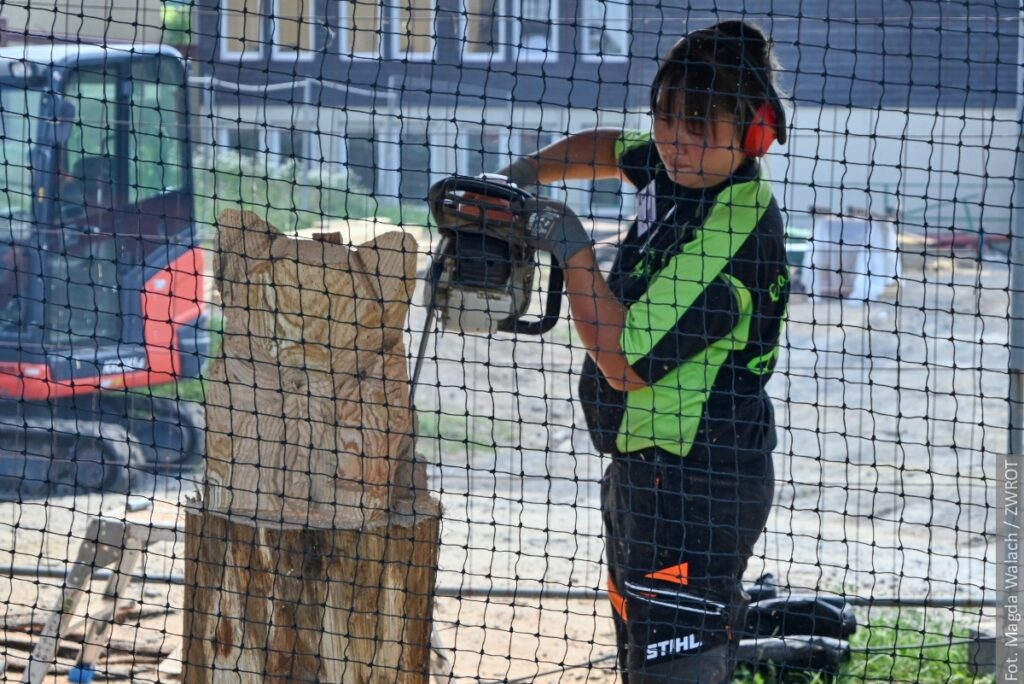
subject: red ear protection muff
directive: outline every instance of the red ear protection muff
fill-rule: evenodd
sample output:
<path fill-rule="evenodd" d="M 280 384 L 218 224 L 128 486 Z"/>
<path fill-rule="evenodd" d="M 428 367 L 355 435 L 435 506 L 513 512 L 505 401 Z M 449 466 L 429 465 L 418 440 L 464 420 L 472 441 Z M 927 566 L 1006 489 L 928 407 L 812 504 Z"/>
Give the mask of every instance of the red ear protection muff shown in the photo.
<path fill-rule="evenodd" d="M 742 68 L 753 74 L 764 95 L 762 101 L 753 107 L 753 112 L 744 129 L 742 137 L 742 147 L 744 154 L 753 157 L 763 157 L 775 141 L 784 144 L 787 138 L 786 116 L 777 92 L 772 84 L 767 81 L 759 68 L 753 65 L 741 50 L 740 57 Z"/>
<path fill-rule="evenodd" d="M 786 128 L 784 111 L 772 92 L 771 98 L 774 102 L 767 101 L 763 102 L 756 108 L 747 124 L 743 135 L 742 146 L 744 154 L 753 157 L 763 157 L 776 140 L 783 144 L 786 139 Z"/>

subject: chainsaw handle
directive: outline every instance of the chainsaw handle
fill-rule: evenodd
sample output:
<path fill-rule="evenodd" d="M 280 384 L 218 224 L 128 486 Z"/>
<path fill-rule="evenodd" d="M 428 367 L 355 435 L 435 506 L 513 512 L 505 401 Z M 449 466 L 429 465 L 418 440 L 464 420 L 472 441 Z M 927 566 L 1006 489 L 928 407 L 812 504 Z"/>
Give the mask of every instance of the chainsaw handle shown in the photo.
<path fill-rule="evenodd" d="M 453 192 L 461 192 L 476 193 L 484 196 L 506 201 L 512 204 L 520 204 L 526 200 L 531 199 L 532 195 L 512 185 L 484 179 L 457 175 L 453 175 L 434 183 L 431 187 L 428 194 L 428 205 L 435 220 L 439 219 L 441 208 L 446 198 Z"/>
<path fill-rule="evenodd" d="M 531 321 L 520 318 L 515 318 L 501 323 L 498 327 L 499 331 L 518 334 L 541 335 L 551 330 L 558 322 L 560 318 L 562 298 L 562 292 L 564 284 L 564 273 L 562 267 L 553 257 L 551 262 L 545 311 L 541 318 Z"/>

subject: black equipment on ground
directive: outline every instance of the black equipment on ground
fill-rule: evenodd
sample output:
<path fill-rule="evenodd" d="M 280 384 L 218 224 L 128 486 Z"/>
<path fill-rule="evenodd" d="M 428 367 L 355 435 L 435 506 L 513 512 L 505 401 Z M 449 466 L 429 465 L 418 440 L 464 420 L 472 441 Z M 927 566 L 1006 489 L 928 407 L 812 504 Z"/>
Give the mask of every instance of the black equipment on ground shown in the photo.
<path fill-rule="evenodd" d="M 857 621 L 851 606 L 840 596 L 820 596 L 816 594 L 780 594 L 772 575 L 766 574 L 744 590 L 753 598 L 747 612 L 744 628 L 740 634 L 738 657 L 740 664 L 755 670 L 771 668 L 778 674 L 802 672 L 823 674 L 827 677 L 836 677 L 842 663 L 848 659 L 851 651 L 849 640 L 857 631 Z"/>

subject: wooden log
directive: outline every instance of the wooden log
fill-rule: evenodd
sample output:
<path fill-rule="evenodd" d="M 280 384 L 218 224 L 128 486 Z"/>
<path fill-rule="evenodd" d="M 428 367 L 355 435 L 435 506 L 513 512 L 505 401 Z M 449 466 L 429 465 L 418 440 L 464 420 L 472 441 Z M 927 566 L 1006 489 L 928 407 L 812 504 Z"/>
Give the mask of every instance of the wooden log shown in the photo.
<path fill-rule="evenodd" d="M 326 234 L 313 241 L 283 236 L 253 214 L 229 211 L 219 216 L 217 275 L 225 316 L 224 352 L 213 364 L 207 388 L 207 456 L 203 500 L 186 512 L 186 586 L 182 675 L 185 682 L 427 682 L 441 507 L 427 492 L 422 464 L 414 463 L 413 422 L 403 338 L 405 318 L 415 282 L 416 241 L 401 232 L 389 232 L 355 249 Z"/>
<path fill-rule="evenodd" d="M 435 514 L 359 530 L 341 530 L 259 528 L 216 515 L 188 515 L 186 522 L 186 598 L 184 664 L 184 682 L 262 681 L 374 683 L 428 682 L 434 582 L 436 571 L 439 516 Z"/>

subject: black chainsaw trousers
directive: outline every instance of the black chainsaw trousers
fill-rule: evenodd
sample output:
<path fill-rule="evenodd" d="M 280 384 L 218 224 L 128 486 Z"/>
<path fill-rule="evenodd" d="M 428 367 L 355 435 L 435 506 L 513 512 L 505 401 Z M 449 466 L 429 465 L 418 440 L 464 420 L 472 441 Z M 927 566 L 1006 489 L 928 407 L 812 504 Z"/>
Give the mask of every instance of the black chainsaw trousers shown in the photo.
<path fill-rule="evenodd" d="M 727 459 L 684 458 L 656 448 L 641 451 L 615 455 L 604 476 L 601 489 L 608 571 L 608 586 L 618 646 L 618 662 L 624 684 L 644 684 L 660 682 L 712 684 L 731 681 L 736 662 L 737 633 L 743 624 L 749 599 L 740 583 L 754 546 L 765 525 L 773 499 L 774 475 L 771 453 L 743 454 L 743 458 Z"/>

